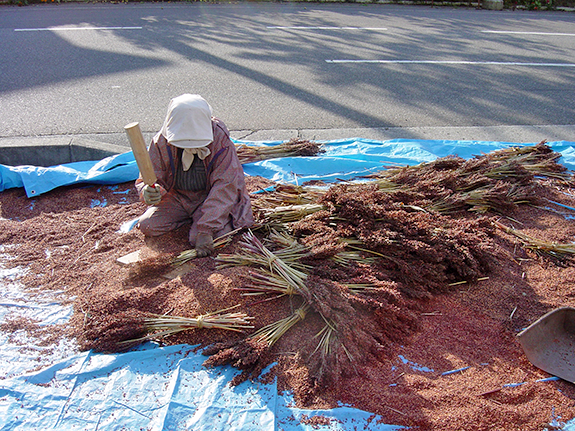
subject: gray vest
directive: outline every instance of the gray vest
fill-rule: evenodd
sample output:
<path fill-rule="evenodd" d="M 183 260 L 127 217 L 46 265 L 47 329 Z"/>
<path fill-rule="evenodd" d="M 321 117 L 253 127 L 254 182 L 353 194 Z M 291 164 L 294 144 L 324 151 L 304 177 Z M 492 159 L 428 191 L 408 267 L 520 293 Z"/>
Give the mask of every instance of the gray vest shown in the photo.
<path fill-rule="evenodd" d="M 207 176 L 204 163 L 199 157 L 195 156 L 192 164 L 188 171 L 183 171 L 181 159 L 183 150 L 178 148 L 178 165 L 176 169 L 175 182 L 175 188 L 180 190 L 195 191 L 205 190 L 207 185 Z"/>

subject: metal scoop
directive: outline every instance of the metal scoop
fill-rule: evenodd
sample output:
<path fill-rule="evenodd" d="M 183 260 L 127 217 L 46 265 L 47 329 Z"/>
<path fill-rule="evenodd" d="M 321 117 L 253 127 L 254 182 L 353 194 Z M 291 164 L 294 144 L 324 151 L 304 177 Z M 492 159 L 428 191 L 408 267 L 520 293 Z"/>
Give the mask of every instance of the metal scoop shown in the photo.
<path fill-rule="evenodd" d="M 572 383 L 575 383 L 575 308 L 569 307 L 563 307 L 550 311 L 517 335 L 520 343 L 529 361 L 538 368 Z"/>

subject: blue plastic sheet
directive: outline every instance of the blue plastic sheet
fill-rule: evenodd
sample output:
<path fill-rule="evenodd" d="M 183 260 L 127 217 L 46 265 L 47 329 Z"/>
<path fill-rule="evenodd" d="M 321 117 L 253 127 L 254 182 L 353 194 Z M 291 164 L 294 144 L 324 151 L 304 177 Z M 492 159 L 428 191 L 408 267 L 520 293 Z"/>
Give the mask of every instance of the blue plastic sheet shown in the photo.
<path fill-rule="evenodd" d="M 405 427 L 377 423 L 381 418 L 370 413 L 344 406 L 329 410 L 305 410 L 297 408 L 290 394 L 279 394 L 275 383 L 265 385 L 246 382 L 233 388 L 228 383 L 238 372 L 230 367 L 205 368 L 201 364 L 206 358 L 194 352 L 192 346 L 178 345 L 169 347 L 142 349 L 122 354 L 111 355 L 84 353 L 76 355 L 38 372 L 3 380 L 0 385 L 0 428 L 4 430 L 111 430 L 115 429 L 138 430 L 252 431 L 271 430 L 351 430 L 358 426 L 363 430 L 396 431 Z M 330 424 L 320 428 L 307 424 L 305 419 L 318 415 L 330 419 Z"/>
<path fill-rule="evenodd" d="M 325 152 L 315 157 L 293 157 L 279 158 L 243 165 L 247 175 L 257 175 L 277 181 L 300 184 L 307 181 L 320 180 L 327 182 L 346 180 L 376 172 L 388 166 L 411 165 L 432 161 L 440 157 L 456 155 L 465 159 L 495 150 L 521 145 L 534 145 L 498 142 L 433 140 L 413 140 L 401 139 L 385 141 L 359 139 L 316 141 L 323 144 Z M 138 175 L 138 169 L 132 151 L 98 161 L 78 162 L 49 167 L 20 166 L 16 167 L 0 165 L 0 191 L 16 187 L 24 187 L 28 197 L 38 196 L 58 187 L 80 183 L 103 184 L 116 184 L 135 180 Z M 561 163 L 571 170 L 575 170 L 575 142 L 559 141 L 547 143 L 552 149 L 562 154 Z M 277 145 L 282 141 L 258 142 L 234 141 L 239 144 L 260 145 Z"/>
<path fill-rule="evenodd" d="M 113 156 L 97 161 L 83 161 L 48 167 L 24 166 L 12 167 L 0 164 L 0 191 L 11 188 L 24 187 L 28 197 L 35 197 L 59 187 L 82 183 L 99 184 L 116 184 L 135 180 L 138 176 L 139 172 L 132 151 Z"/>

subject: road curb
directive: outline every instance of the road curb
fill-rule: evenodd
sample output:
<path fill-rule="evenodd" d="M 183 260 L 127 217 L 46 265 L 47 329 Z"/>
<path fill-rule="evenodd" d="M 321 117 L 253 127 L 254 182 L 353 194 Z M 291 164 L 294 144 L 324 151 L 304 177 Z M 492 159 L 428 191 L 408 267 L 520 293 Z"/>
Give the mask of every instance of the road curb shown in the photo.
<path fill-rule="evenodd" d="M 5 139 L 0 140 L 0 164 L 15 166 L 25 165 L 40 166 L 53 166 L 78 161 L 99 160 L 114 154 L 119 154 L 126 151 L 125 147 L 73 136 L 50 136 L 46 137 L 24 137 Z"/>

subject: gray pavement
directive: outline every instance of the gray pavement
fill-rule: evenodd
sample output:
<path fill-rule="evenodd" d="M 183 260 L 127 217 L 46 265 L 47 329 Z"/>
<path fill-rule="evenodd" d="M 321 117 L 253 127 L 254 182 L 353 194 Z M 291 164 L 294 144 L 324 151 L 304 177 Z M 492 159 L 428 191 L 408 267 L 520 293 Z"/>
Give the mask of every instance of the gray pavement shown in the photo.
<path fill-rule="evenodd" d="M 354 138 L 372 139 L 381 141 L 398 139 L 493 141 L 523 144 L 535 143 L 545 140 L 549 142 L 562 141 L 575 142 L 575 125 L 544 125 L 539 126 L 500 126 L 478 127 L 431 127 L 320 129 L 268 130 L 230 130 L 231 138 L 248 141 L 285 141 L 295 138 L 314 140 L 332 140 Z M 125 133 L 105 133 L 101 134 L 59 135 L 20 137 L 0 137 L 0 164 L 15 166 L 22 165 L 49 166 L 83 160 L 98 160 L 111 155 L 129 151 L 130 147 Z M 149 142 L 155 132 L 143 132 L 145 140 Z"/>

